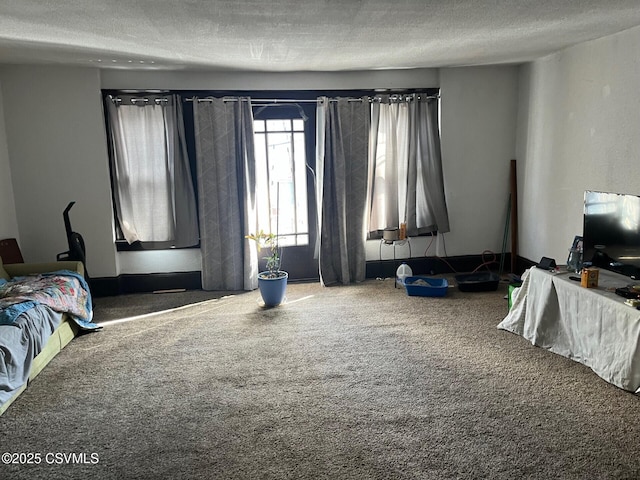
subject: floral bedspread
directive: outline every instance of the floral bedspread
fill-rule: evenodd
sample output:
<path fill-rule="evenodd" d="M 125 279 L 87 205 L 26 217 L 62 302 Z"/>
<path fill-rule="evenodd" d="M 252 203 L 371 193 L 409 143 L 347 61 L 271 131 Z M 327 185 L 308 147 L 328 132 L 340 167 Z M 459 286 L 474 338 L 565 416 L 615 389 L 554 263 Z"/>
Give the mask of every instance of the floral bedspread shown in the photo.
<path fill-rule="evenodd" d="M 60 271 L 44 274 L 16 277 L 7 282 L 0 285 L 0 324 L 12 324 L 20 314 L 38 305 L 46 305 L 55 311 L 68 314 L 84 329 L 100 328 L 91 322 L 93 314 L 91 298 L 88 286 L 84 278 L 76 272 L 61 270 Z"/>

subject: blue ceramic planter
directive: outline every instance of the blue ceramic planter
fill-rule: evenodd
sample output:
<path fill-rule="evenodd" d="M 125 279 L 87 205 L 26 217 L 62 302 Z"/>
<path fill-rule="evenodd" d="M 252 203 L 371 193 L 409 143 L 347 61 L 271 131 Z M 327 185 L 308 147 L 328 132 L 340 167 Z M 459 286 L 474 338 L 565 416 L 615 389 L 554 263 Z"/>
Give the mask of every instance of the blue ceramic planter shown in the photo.
<path fill-rule="evenodd" d="M 288 272 L 279 272 L 285 275 L 277 278 L 267 278 L 268 272 L 262 272 L 258 274 L 258 284 L 264 304 L 269 307 L 280 305 L 284 300 L 288 277 Z"/>

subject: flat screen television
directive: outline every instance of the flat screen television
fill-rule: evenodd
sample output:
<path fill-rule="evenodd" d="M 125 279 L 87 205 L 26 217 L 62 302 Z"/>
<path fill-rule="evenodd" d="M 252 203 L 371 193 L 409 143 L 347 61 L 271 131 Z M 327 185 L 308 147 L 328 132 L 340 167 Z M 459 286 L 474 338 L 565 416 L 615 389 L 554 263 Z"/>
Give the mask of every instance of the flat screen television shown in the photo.
<path fill-rule="evenodd" d="M 590 191 L 586 191 L 584 199 L 583 246 L 583 262 L 590 262 L 596 267 L 616 272 L 636 279 L 640 279 L 640 196 L 636 195 Z"/>

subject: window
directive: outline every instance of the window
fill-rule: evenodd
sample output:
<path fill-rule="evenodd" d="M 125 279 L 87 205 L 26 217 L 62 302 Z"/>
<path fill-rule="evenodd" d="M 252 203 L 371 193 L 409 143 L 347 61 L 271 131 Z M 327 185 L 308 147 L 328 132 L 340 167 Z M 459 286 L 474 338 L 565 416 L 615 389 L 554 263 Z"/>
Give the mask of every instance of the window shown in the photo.
<path fill-rule="evenodd" d="M 408 95 L 381 95 L 371 106 L 371 118 L 370 167 L 369 232 L 371 238 L 379 238 L 385 228 L 397 228 L 404 222 L 409 236 L 448 232 L 449 228 L 441 161 L 439 130 L 439 98 L 426 92 Z"/>
<path fill-rule="evenodd" d="M 106 95 L 105 102 L 110 149 L 110 162 L 113 185 L 112 189 L 117 222 L 122 236 L 129 244 L 144 243 L 162 248 L 191 246 L 198 243 L 198 232 L 195 199 L 185 141 L 180 100 L 174 95 L 156 96 Z"/>
<path fill-rule="evenodd" d="M 282 246 L 309 245 L 309 227 L 307 201 L 306 165 L 304 120 L 300 118 L 254 120 L 254 138 L 257 169 L 257 175 L 264 175 L 267 179 L 267 191 L 256 191 L 256 200 L 259 209 L 266 204 L 269 211 L 259 219 L 259 229 L 278 234 L 278 244 Z"/>
<path fill-rule="evenodd" d="M 387 228 L 406 222 L 411 235 L 448 230 L 447 221 L 438 212 L 443 210 L 430 199 L 426 207 L 419 203 L 434 192 L 442 197 L 442 185 L 432 185 L 432 179 L 442 176 L 438 167 L 429 167 L 407 154 L 414 151 L 422 152 L 421 145 L 413 149 L 405 142 L 417 134 L 411 128 L 416 117 L 405 112 L 418 99 L 406 99 L 410 93 L 384 95 L 370 91 L 256 91 L 244 93 L 254 99 L 254 139 L 257 173 L 267 180 L 265 187 L 255 192 L 260 221 L 259 228 L 279 234 L 279 246 L 290 247 L 298 260 L 301 250 L 314 247 L 317 227 L 314 186 L 316 100 L 319 96 L 348 97 L 376 96 L 376 101 L 372 102 L 372 122 L 375 110 L 380 127 L 372 125 L 372 133 L 377 138 L 370 167 L 375 169 L 369 202 L 369 231 L 372 239 Z M 104 94 L 109 140 L 117 245 L 118 250 L 198 245 L 198 235 L 195 134 L 192 99 L 196 96 L 221 98 L 239 93 L 228 91 L 178 91 L 159 93 L 104 90 Z M 189 186 L 188 221 L 181 221 L 184 201 L 175 197 L 179 187 Z M 175 238 L 188 229 L 191 244 Z M 432 129 L 420 122 L 418 133 Z M 437 95 L 437 90 L 427 89 L 420 94 Z M 406 174 L 418 180 L 407 185 Z"/>

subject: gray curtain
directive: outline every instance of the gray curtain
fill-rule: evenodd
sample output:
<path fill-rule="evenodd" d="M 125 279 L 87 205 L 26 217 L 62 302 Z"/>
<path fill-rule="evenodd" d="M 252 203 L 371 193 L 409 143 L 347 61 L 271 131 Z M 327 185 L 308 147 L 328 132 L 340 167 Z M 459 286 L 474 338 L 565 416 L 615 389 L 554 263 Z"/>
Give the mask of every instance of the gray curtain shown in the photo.
<path fill-rule="evenodd" d="M 113 152 L 112 165 L 113 190 L 117 214 L 121 229 L 128 242 L 162 242 L 169 246 L 184 247 L 198 244 L 198 229 L 195 196 L 187 153 L 181 104 L 178 95 L 152 96 L 121 95 L 117 97 L 109 96 L 106 100 L 106 108 L 109 119 L 109 138 Z"/>
<path fill-rule="evenodd" d="M 170 156 L 174 158 L 173 167 L 173 194 L 174 202 L 173 207 L 175 222 L 175 247 L 183 247 L 197 245 L 199 238 L 198 217 L 195 199 L 195 195 L 186 144 L 186 136 L 184 127 L 182 103 L 180 97 L 176 95 L 171 95 L 172 99 L 167 106 L 167 113 L 165 120 L 167 135 L 167 150 Z"/>
<path fill-rule="evenodd" d="M 438 99 L 425 95 L 416 94 L 399 99 L 382 98 L 382 102 L 372 104 L 372 137 L 370 153 L 369 198 L 369 232 L 378 232 L 387 228 L 397 228 L 402 223 L 406 223 L 408 235 L 435 232 L 445 233 L 449 231 L 449 222 L 444 189 L 438 120 Z"/>
<path fill-rule="evenodd" d="M 439 108 L 439 102 L 437 98 L 429 97 L 419 98 L 415 102 L 415 128 L 410 130 L 416 138 L 415 142 L 410 141 L 410 145 L 415 145 L 415 151 L 411 149 L 409 159 L 410 179 L 415 168 L 416 172 L 416 201 L 409 197 L 407 214 L 408 232 L 411 232 L 409 225 L 415 224 L 416 230 L 420 233 L 425 230 L 433 230 L 443 234 L 450 231 L 449 221 L 444 186 L 438 116 Z M 415 211 L 410 207 L 415 205 Z"/>
<path fill-rule="evenodd" d="M 255 161 L 253 139 L 253 122 L 250 98 L 220 98 L 194 99 L 194 118 L 199 197 L 200 229 L 202 261 L 202 284 L 204 290 L 251 290 L 257 288 L 258 259 L 255 244 L 245 239 L 245 235 L 255 232 L 257 227 L 255 196 Z"/>
<path fill-rule="evenodd" d="M 368 147 L 370 124 L 369 99 L 347 99 L 343 98 L 331 99 L 320 97 L 318 105 L 317 137 L 318 141 L 316 186 L 319 224 L 319 260 L 320 278 L 323 286 L 338 283 L 346 284 L 365 280 L 366 271 L 365 240 L 365 215 L 367 200 Z"/>

